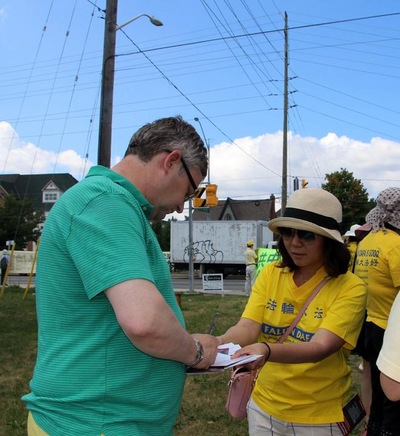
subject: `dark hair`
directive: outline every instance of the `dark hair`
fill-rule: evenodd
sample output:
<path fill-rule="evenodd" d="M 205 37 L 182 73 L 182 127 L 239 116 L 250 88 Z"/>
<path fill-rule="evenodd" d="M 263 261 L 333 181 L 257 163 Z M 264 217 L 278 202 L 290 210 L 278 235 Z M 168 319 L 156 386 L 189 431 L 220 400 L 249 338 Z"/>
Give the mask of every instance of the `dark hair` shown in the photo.
<path fill-rule="evenodd" d="M 175 117 L 163 118 L 147 124 L 142 127 L 134 133 L 130 140 L 125 156 L 131 154 L 136 155 L 143 161 L 147 162 L 157 154 L 164 151 L 180 150 L 185 161 L 190 166 L 198 167 L 203 176 L 206 176 L 208 167 L 207 150 L 202 140 L 194 127 L 190 124 L 183 120 L 181 116 Z"/>
<path fill-rule="evenodd" d="M 324 267 L 329 276 L 336 277 L 347 272 L 348 271 L 351 255 L 346 245 L 330 238 L 325 237 L 321 235 L 324 239 Z M 281 268 L 287 267 L 293 272 L 297 267 L 293 260 L 287 251 L 282 238 L 283 237 L 279 237 L 277 246 L 282 258 L 278 265 Z"/>

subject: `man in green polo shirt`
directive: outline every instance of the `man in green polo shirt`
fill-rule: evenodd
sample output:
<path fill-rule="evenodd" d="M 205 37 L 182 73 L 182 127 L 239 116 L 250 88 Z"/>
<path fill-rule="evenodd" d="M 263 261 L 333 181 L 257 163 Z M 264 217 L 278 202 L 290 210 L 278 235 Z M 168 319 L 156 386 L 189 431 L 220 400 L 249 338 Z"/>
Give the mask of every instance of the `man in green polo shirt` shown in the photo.
<path fill-rule="evenodd" d="M 60 436 L 71 435 L 100 436 L 171 435 L 180 407 L 187 366 L 206 368 L 215 360 L 217 341 L 213 336 L 188 333 L 172 287 L 169 269 L 149 221 L 163 219 L 167 213 L 183 212 L 184 202 L 193 195 L 207 173 L 207 150 L 194 128 L 179 117 L 161 119 L 140 128 L 132 137 L 123 160 L 110 170 L 100 166 L 92 167 L 86 178 L 62 195 L 52 209 L 44 227 L 37 260 L 36 292 L 38 323 L 38 354 L 29 393 L 23 397 L 29 412 L 28 435 L 43 435 Z"/>

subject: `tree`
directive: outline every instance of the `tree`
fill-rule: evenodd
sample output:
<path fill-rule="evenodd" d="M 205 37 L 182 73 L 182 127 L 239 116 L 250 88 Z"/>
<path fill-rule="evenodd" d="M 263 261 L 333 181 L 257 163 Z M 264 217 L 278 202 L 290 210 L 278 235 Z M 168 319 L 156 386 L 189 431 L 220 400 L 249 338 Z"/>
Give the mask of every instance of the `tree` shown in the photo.
<path fill-rule="evenodd" d="M 13 240 L 17 250 L 25 249 L 29 241 L 37 241 L 41 232 L 41 228 L 40 224 L 44 222 L 44 212 L 40 210 L 35 210 L 31 200 L 19 200 L 12 196 L 6 196 L 2 207 L 0 207 L 0 247 L 6 247 L 6 241 Z"/>
<path fill-rule="evenodd" d="M 151 223 L 153 229 L 156 235 L 162 251 L 170 251 L 170 221 L 155 221 Z"/>
<path fill-rule="evenodd" d="M 368 200 L 368 194 L 361 181 L 361 180 L 354 178 L 353 173 L 352 173 L 342 167 L 340 170 L 324 176 L 328 183 L 322 184 L 322 188 L 332 193 L 338 198 L 342 205 L 343 210 L 342 233 L 349 229 L 354 224 L 358 224 L 362 225 L 365 221 L 365 216 L 375 205 L 375 200 Z"/>

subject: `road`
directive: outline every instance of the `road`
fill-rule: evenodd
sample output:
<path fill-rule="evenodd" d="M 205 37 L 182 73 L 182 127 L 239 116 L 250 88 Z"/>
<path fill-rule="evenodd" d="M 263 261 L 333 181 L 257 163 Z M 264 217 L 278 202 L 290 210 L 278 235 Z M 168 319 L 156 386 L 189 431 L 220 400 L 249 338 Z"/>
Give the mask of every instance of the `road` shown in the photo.
<path fill-rule="evenodd" d="M 245 295 L 244 290 L 245 279 L 244 276 L 229 276 L 223 280 L 223 288 L 225 293 L 237 295 Z M 172 273 L 172 280 L 175 291 L 179 290 L 183 290 L 184 292 L 189 291 L 189 286 L 190 286 L 188 273 L 183 272 L 181 273 Z M 203 287 L 202 279 L 196 276 L 193 281 L 193 291 L 201 291 Z"/>
<path fill-rule="evenodd" d="M 223 288 L 225 293 L 237 295 L 244 295 L 244 286 L 245 280 L 244 276 L 229 276 L 223 280 Z M 189 281 L 189 276 L 187 272 L 183 272 L 179 273 L 172 273 L 172 278 L 173 286 L 176 291 L 181 290 L 185 292 L 189 291 L 190 284 Z M 8 285 L 16 285 L 25 288 L 29 280 L 29 276 L 9 276 L 7 281 Z M 201 291 L 203 288 L 202 279 L 196 276 L 193 280 L 193 291 Z M 35 277 L 32 277 L 30 285 L 31 287 L 35 287 Z"/>
<path fill-rule="evenodd" d="M 23 288 L 26 288 L 27 284 L 28 284 L 29 276 L 17 275 L 9 275 L 7 279 L 7 284 L 10 285 L 19 286 Z M 35 277 L 33 276 L 30 283 L 30 287 L 34 287 L 35 285 Z"/>

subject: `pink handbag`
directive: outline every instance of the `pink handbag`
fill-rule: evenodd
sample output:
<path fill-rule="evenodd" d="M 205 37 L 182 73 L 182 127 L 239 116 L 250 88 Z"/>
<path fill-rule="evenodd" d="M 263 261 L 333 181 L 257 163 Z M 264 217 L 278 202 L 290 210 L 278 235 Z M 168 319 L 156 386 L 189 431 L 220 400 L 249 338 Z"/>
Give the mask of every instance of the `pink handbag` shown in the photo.
<path fill-rule="evenodd" d="M 239 367 L 232 370 L 231 377 L 229 384 L 229 390 L 225 408 L 233 418 L 247 418 L 247 407 L 257 376 L 258 370 L 249 370 L 244 367 Z"/>

